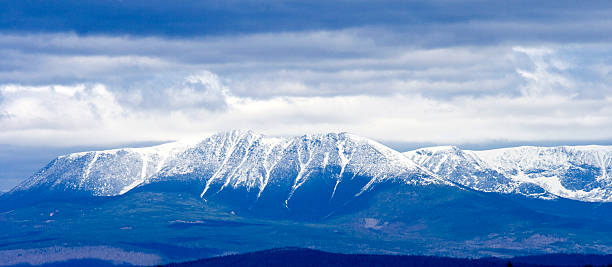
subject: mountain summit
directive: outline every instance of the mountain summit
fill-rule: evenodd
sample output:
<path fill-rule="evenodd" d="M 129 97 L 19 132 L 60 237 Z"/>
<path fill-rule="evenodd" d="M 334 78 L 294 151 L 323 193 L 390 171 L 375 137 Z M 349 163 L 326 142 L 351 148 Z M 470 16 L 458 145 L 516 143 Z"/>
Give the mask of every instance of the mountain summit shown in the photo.
<path fill-rule="evenodd" d="M 252 132 L 236 130 L 213 135 L 198 142 L 175 142 L 152 147 L 118 149 L 77 153 L 58 157 L 27 180 L 12 190 L 11 194 L 34 191 L 52 195 L 70 193 L 94 196 L 112 196 L 121 195 L 137 188 L 188 185 L 185 190 L 198 191 L 201 198 L 206 199 L 229 193 L 250 202 L 273 198 L 289 209 L 293 198 L 299 195 L 308 199 L 306 192 L 331 201 L 337 200 L 344 202 L 359 196 L 379 184 L 389 182 L 417 185 L 440 184 L 452 185 L 398 152 L 372 140 L 347 133 L 333 133 L 284 138 L 270 137 Z"/>
<path fill-rule="evenodd" d="M 550 199 L 560 197 L 589 202 L 612 202 L 612 146 L 519 147 L 480 151 L 463 150 L 452 146 L 423 148 L 403 153 L 398 152 L 373 140 L 346 133 L 315 134 L 289 138 L 271 137 L 249 131 L 236 130 L 216 134 L 197 142 L 174 142 L 151 147 L 118 149 L 75 153 L 58 157 L 14 189 L 9 194 L 35 190 L 47 194 L 67 192 L 93 196 L 114 196 L 124 194 L 136 188 L 154 184 L 182 183 L 190 185 L 189 190 L 198 191 L 202 199 L 214 197 L 225 191 L 244 191 L 244 197 L 256 201 L 270 193 L 283 200 L 283 205 L 287 207 L 294 196 L 308 190 L 332 200 L 340 193 L 348 197 L 357 197 L 380 183 L 393 182 L 417 185 L 440 184 L 451 186 L 457 185 L 480 191 L 507 194 L 519 194 L 531 197 Z"/>

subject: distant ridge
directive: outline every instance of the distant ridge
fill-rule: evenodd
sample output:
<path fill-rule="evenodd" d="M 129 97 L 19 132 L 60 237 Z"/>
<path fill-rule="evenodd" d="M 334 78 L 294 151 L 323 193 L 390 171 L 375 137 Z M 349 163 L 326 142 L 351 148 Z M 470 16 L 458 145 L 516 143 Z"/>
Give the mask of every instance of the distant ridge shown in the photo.
<path fill-rule="evenodd" d="M 499 258 L 486 258 L 478 259 L 424 256 L 392 255 L 351 254 L 333 253 L 310 249 L 289 247 L 283 248 L 266 250 L 240 254 L 223 256 L 179 263 L 171 263 L 163 266 L 172 267 L 183 267 L 208 266 L 212 267 L 231 266 L 248 266 L 252 267 L 277 266 L 357 266 L 392 266 L 433 267 L 437 266 L 478 267 L 482 266 L 492 267 L 496 266 L 505 267 L 510 263 L 514 266 L 529 267 L 575 266 L 612 266 L 612 255 L 553 254 L 511 258 L 507 259 Z"/>
<path fill-rule="evenodd" d="M 41 194 L 62 194 L 72 192 L 87 196 L 109 196 L 122 195 L 138 187 L 170 181 L 196 183 L 203 199 L 227 190 L 246 190 L 254 202 L 268 192 L 267 187 L 271 183 L 282 188 L 284 205 L 288 207 L 291 200 L 308 183 L 322 183 L 328 198 L 335 199 L 340 191 L 353 196 L 359 196 L 378 184 L 389 181 L 423 185 L 438 184 L 463 186 L 479 191 L 521 195 L 543 199 L 565 198 L 590 202 L 612 202 L 612 146 L 577 146 L 539 147 L 529 146 L 479 151 L 463 150 L 453 146 L 431 147 L 401 153 L 370 139 L 347 133 L 316 134 L 289 138 L 270 137 L 250 131 L 235 130 L 216 134 L 198 141 L 176 142 L 150 147 L 117 149 L 75 153 L 58 157 L 32 176 L 10 191 L 9 195 L 35 190 Z"/>
<path fill-rule="evenodd" d="M 472 150 L 462 150 L 456 147 L 436 147 L 417 149 L 403 154 L 429 170 L 448 181 L 454 182 L 480 191 L 504 193 L 515 193 L 545 199 L 553 199 L 559 197 L 588 202 L 612 202 L 612 146 L 593 146 L 569 146 L 547 147 L 524 146 L 509 148 L 476 151 Z"/>

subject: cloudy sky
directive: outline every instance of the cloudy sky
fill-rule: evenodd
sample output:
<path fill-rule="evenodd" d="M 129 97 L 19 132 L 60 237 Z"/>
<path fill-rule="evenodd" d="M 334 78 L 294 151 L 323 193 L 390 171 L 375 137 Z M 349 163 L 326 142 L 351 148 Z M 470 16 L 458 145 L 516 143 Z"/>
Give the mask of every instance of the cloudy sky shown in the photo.
<path fill-rule="evenodd" d="M 128 144 L 144 144 L 204 136 L 229 129 L 250 129 L 270 135 L 286 135 L 346 131 L 375 139 L 401 150 L 421 145 L 454 144 L 466 147 L 491 147 L 522 144 L 612 144 L 612 2 L 608 1 L 323 1 L 206 1 L 108 0 L 34 1 L 8 0 L 0 6 L 0 190 L 10 187 L 57 153 L 93 147 L 112 147 Z"/>

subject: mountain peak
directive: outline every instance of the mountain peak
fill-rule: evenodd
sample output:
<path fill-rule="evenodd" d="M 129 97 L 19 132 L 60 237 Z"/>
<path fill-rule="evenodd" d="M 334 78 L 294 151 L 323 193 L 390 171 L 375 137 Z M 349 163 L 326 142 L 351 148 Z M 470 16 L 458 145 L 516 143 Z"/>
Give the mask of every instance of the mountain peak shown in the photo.
<path fill-rule="evenodd" d="M 430 153 L 428 154 L 437 153 L 457 153 L 462 151 L 462 150 L 455 146 L 432 146 L 434 147 L 429 147 L 421 148 L 413 150 L 415 153 Z"/>
<path fill-rule="evenodd" d="M 250 131 L 234 130 L 212 135 L 198 142 L 174 142 L 152 147 L 138 148 L 127 148 L 77 153 L 59 157 L 14 190 L 21 191 L 36 188 L 62 192 L 71 191 L 83 192 L 95 196 L 110 196 L 124 194 L 137 187 L 165 183 L 194 183 L 201 188 L 200 196 L 205 199 L 230 191 L 245 190 L 247 196 L 254 192 L 253 198 L 258 199 L 269 194 L 284 195 L 285 206 L 289 207 L 293 198 L 312 183 L 320 184 L 330 199 L 338 198 L 338 192 L 352 188 L 351 196 L 356 197 L 369 191 L 379 183 L 394 181 L 411 184 L 447 183 L 401 154 L 373 140 L 348 133 L 309 134 L 296 137 L 270 137 Z M 284 192 L 270 192 L 277 189 Z"/>
<path fill-rule="evenodd" d="M 281 191 L 273 194 L 284 195 L 285 206 L 310 183 L 319 183 L 330 199 L 337 197 L 337 192 L 352 183 L 352 196 L 359 196 L 371 190 L 378 184 L 391 181 L 417 185 L 438 184 L 454 185 L 458 184 L 475 190 L 508 194 L 519 194 L 541 198 L 562 197 L 584 201 L 612 201 L 612 146 L 574 146 L 542 147 L 528 146 L 479 151 L 463 150 L 455 146 L 440 146 L 417 149 L 402 154 L 371 139 L 345 132 L 335 133 L 307 134 L 295 137 L 271 137 L 248 130 L 233 130 L 214 134 L 196 141 L 178 141 L 150 147 L 117 149 L 83 152 L 60 156 L 11 191 L 26 191 L 32 189 L 57 192 L 78 192 L 95 196 L 111 196 L 124 194 L 137 187 L 167 182 L 196 184 L 191 188 L 198 188 L 201 197 L 205 199 L 227 191 L 244 190 L 258 200 L 274 188 Z"/>

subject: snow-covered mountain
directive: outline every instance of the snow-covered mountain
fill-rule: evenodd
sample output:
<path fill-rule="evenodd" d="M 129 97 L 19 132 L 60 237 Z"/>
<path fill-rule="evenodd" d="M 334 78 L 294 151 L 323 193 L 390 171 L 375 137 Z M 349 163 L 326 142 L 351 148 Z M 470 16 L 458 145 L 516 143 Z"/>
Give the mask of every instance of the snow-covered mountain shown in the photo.
<path fill-rule="evenodd" d="M 270 137 L 249 131 L 232 131 L 213 135 L 202 140 L 191 142 L 176 142 L 145 148 L 130 148 L 76 153 L 58 157 L 7 194 L 31 191 L 56 193 L 71 192 L 93 196 L 115 196 L 149 185 L 186 184 L 204 200 L 233 192 L 252 202 L 273 198 L 288 208 L 297 193 L 305 199 L 314 198 L 342 201 L 359 196 L 380 184 L 389 182 L 412 185 L 442 184 L 450 186 L 459 185 L 480 191 L 507 194 L 518 194 L 544 199 L 560 197 L 583 201 L 598 202 L 612 202 L 612 146 L 521 147 L 479 151 L 462 150 L 453 146 L 424 148 L 402 153 L 396 151 L 372 140 L 347 133 L 334 133 L 285 138 Z"/>
<path fill-rule="evenodd" d="M 376 183 L 395 179 L 407 184 L 420 184 L 443 183 L 440 179 L 394 150 L 374 141 L 347 133 L 318 135 L 308 135 L 292 138 L 273 138 L 247 131 L 233 131 L 213 136 L 177 155 L 158 173 L 152 176 L 147 183 L 169 180 L 192 179 L 196 175 L 204 185 L 201 194 L 201 198 L 229 188 L 241 188 L 257 191 L 257 197 L 261 196 L 269 184 L 279 185 L 289 183 L 290 187 L 287 200 L 304 184 L 315 177 L 321 177 L 334 186 L 330 196 L 331 199 L 344 179 L 353 179 L 357 177 L 365 177 L 369 179 L 355 195 L 360 195 Z"/>
<path fill-rule="evenodd" d="M 120 195 L 141 184 L 154 174 L 158 172 L 165 166 L 167 161 L 188 148 L 190 144 L 183 142 L 175 142 L 152 147 L 140 148 L 129 148 L 75 153 L 58 157 L 25 181 L 10 191 L 11 193 L 36 189 L 46 189 L 52 191 L 77 191 L 96 196 L 107 196 Z"/>
<path fill-rule="evenodd" d="M 561 197 L 585 201 L 612 201 L 612 146 L 576 146 L 542 147 L 524 146 L 526 147 L 508 148 L 476 152 L 483 160 L 511 179 L 520 183 L 534 183 L 542 187 L 548 192 Z"/>
<path fill-rule="evenodd" d="M 516 192 L 519 184 L 504 175 L 484 162 L 477 154 L 472 151 L 465 151 L 453 146 L 441 146 L 420 149 L 404 153 L 404 155 L 411 159 L 420 165 L 448 180 L 461 185 L 478 190 L 488 192 L 511 193 Z"/>
<path fill-rule="evenodd" d="M 600 202 L 612 202 L 612 146 L 579 146 L 541 147 L 525 146 L 519 147 L 479 151 L 462 150 L 455 147 L 437 147 L 418 149 L 403 154 L 443 178 L 480 191 L 507 193 L 516 193 L 543 198 L 560 197 L 583 201 Z"/>
<path fill-rule="evenodd" d="M 335 133 L 287 138 L 270 137 L 248 131 L 231 131 L 214 135 L 199 142 L 192 143 L 178 142 L 144 148 L 133 148 L 77 153 L 59 157 L 10 192 L 25 191 L 35 189 L 48 189 L 54 191 L 74 191 L 83 192 L 96 196 L 111 196 L 124 194 L 136 187 L 167 182 L 190 183 L 199 187 L 201 197 L 206 199 L 223 191 L 242 190 L 258 199 L 268 191 L 283 194 L 285 206 L 304 185 L 317 183 L 319 191 L 325 191 L 331 201 L 341 189 L 345 195 L 359 196 L 378 183 L 392 181 L 416 185 L 439 184 L 450 184 L 396 151 L 372 140 L 345 133 Z"/>
<path fill-rule="evenodd" d="M 249 251 L 254 248 L 294 246 L 301 247 L 316 246 L 351 253 L 358 251 L 370 253 L 415 253 L 483 257 L 488 253 L 513 255 L 527 253 L 610 253 L 612 246 L 610 230 L 612 224 L 611 147 L 595 146 L 571 147 L 521 147 L 481 151 L 463 150 L 453 146 L 424 148 L 401 153 L 369 139 L 346 133 L 333 133 L 284 138 L 271 137 L 248 131 L 229 131 L 191 142 L 176 142 L 145 148 L 130 148 L 76 153 L 58 157 L 13 190 L 0 196 L 0 225 L 7 255 L 22 253 L 24 248 L 48 247 L 54 251 L 61 247 L 85 244 L 111 246 L 149 252 L 157 250 L 170 261 L 192 257 L 194 251 Z"/>

